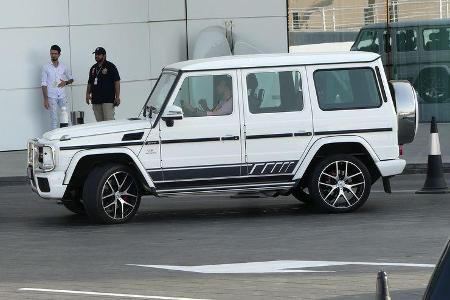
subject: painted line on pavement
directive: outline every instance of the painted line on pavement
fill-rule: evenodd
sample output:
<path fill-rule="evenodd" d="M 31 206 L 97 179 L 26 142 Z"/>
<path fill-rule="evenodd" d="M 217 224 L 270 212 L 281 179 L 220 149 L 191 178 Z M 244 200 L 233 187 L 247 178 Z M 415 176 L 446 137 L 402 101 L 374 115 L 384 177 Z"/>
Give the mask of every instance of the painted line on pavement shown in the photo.
<path fill-rule="evenodd" d="M 392 193 L 414 193 L 418 190 L 421 188 L 419 188 L 415 190 L 392 190 Z M 373 190 L 370 192 L 379 193 L 385 193 L 385 191 L 383 190 Z"/>
<path fill-rule="evenodd" d="M 198 299 L 192 298 L 176 297 L 154 296 L 143 295 L 123 294 L 111 293 L 93 292 L 87 291 L 65 290 L 48 289 L 32 288 L 20 288 L 19 291 L 31 291 L 49 293 L 64 294 L 87 295 L 93 296 L 112 297 L 130 298 L 145 299 L 150 299 L 173 300 L 211 300 L 209 299 Z"/>
<path fill-rule="evenodd" d="M 355 265 L 364 266 L 389 266 L 404 267 L 427 268 L 433 268 L 436 266 L 432 264 L 395 263 L 361 262 L 329 261 L 311 261 L 289 260 L 278 260 L 276 261 L 250 262 L 240 263 L 208 265 L 188 266 L 166 265 L 153 265 L 131 264 L 127 264 L 127 266 L 143 267 L 148 268 L 163 269 L 167 270 L 209 274 L 256 274 L 279 273 L 312 273 L 335 272 L 337 271 L 311 270 L 311 268 L 345 266 Z"/>

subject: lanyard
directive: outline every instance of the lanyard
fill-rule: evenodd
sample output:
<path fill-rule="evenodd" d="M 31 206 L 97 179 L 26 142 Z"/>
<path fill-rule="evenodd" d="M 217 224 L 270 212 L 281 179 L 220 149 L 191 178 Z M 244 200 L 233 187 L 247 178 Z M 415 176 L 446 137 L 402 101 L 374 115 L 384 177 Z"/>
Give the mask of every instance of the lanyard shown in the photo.
<path fill-rule="evenodd" d="M 100 72 L 101 71 L 103 66 L 102 65 L 100 66 L 99 67 L 98 71 L 96 71 L 96 77 L 97 79 Z"/>

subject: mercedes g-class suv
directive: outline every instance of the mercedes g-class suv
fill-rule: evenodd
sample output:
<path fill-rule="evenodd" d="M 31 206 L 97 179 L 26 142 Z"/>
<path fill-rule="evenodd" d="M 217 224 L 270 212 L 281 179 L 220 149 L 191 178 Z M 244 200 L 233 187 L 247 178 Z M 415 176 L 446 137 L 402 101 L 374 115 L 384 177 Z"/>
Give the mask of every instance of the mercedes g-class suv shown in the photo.
<path fill-rule="evenodd" d="M 417 103 L 415 91 L 408 82 L 387 82 L 379 54 L 366 52 L 252 55 L 213 58 L 176 63 L 164 68 L 156 84 L 137 118 L 79 125 L 46 132 L 42 138 L 30 141 L 28 145 L 28 174 L 32 189 L 44 198 L 61 200 L 65 207 L 74 213 L 86 213 L 94 221 L 102 223 L 124 223 L 136 215 L 142 195 L 161 196 L 206 193 L 262 192 L 272 196 L 293 194 L 297 199 L 329 212 L 349 212 L 361 207 L 369 196 L 372 184 L 381 177 L 386 191 L 390 192 L 389 177 L 402 173 L 406 162 L 399 158 L 399 145 L 411 142 L 415 136 L 417 125 Z"/>
<path fill-rule="evenodd" d="M 424 104 L 450 102 L 450 66 L 448 58 L 450 54 L 450 19 L 441 20 L 422 20 L 395 22 L 387 24 L 381 23 L 366 25 L 360 31 L 351 49 L 355 51 L 367 51 L 380 54 L 388 75 L 388 79 L 407 80 L 414 86 Z M 423 120 L 429 121 L 428 117 Z M 436 114 L 440 112 L 432 111 Z"/>

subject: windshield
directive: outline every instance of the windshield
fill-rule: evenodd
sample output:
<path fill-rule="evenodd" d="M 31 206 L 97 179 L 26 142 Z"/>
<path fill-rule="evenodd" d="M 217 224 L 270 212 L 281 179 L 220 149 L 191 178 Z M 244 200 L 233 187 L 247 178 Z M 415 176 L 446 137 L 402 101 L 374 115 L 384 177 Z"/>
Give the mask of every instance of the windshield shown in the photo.
<path fill-rule="evenodd" d="M 152 92 L 147 100 L 145 107 L 146 111 L 143 115 L 148 115 L 151 111 L 151 114 L 157 114 L 160 112 L 161 108 L 169 93 L 171 88 L 175 81 L 176 77 L 176 73 L 163 73 L 160 77 L 156 85 L 153 89 Z"/>

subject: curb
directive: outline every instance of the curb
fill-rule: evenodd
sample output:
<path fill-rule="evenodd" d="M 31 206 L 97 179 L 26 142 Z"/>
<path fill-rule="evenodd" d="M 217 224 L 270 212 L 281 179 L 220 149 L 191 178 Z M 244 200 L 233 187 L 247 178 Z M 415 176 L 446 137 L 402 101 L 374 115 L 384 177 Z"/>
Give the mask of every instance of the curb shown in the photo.
<path fill-rule="evenodd" d="M 427 172 L 427 164 L 421 164 L 423 163 L 419 164 L 407 164 L 402 174 L 426 174 Z M 444 173 L 450 173 L 450 163 L 444 163 L 443 165 L 443 169 Z"/>
<path fill-rule="evenodd" d="M 28 184 L 28 180 L 26 176 L 11 176 L 9 177 L 0 177 L 0 187 L 5 186 L 11 186 L 24 185 Z"/>

